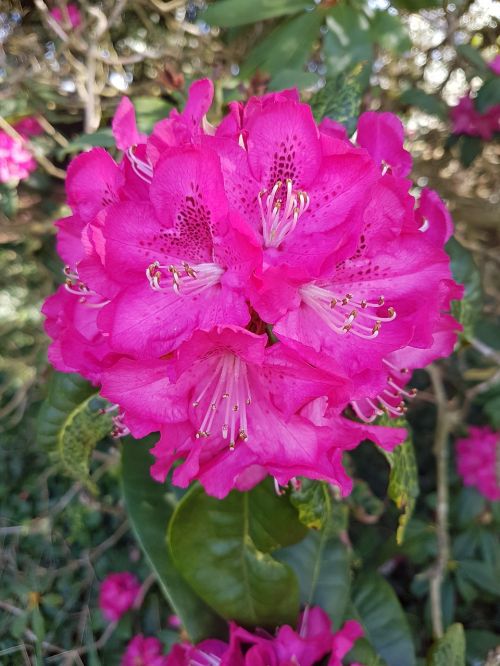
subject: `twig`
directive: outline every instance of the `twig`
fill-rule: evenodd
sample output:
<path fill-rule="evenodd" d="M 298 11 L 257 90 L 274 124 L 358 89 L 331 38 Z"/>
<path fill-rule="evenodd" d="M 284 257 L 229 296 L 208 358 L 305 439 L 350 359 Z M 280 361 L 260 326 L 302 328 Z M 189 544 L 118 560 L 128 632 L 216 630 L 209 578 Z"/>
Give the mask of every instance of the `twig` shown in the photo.
<path fill-rule="evenodd" d="M 452 424 L 449 407 L 440 369 L 435 365 L 431 365 L 428 370 L 432 383 L 436 399 L 437 409 L 437 420 L 434 441 L 434 452 L 436 459 L 437 489 L 436 522 L 437 544 L 437 557 L 435 563 L 430 572 L 430 594 L 432 627 L 435 638 L 441 638 L 444 632 L 442 610 L 442 585 L 448 565 L 450 554 L 450 548 L 448 526 L 449 493 L 448 488 L 448 439 Z"/>

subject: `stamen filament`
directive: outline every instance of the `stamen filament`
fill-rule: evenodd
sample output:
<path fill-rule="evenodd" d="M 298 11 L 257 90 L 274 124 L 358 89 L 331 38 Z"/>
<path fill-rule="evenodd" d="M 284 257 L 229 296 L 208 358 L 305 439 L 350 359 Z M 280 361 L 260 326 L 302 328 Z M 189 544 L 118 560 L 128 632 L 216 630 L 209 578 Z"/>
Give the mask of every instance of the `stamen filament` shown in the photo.
<path fill-rule="evenodd" d="M 278 247 L 289 233 L 293 231 L 300 218 L 309 206 L 310 200 L 306 192 L 293 190 L 293 184 L 291 179 L 286 179 L 286 188 L 282 195 L 286 197 L 284 201 L 277 195 L 283 188 L 283 183 L 279 179 L 275 184 L 268 195 L 265 189 L 259 193 L 258 200 L 261 213 L 263 238 L 266 247 Z"/>

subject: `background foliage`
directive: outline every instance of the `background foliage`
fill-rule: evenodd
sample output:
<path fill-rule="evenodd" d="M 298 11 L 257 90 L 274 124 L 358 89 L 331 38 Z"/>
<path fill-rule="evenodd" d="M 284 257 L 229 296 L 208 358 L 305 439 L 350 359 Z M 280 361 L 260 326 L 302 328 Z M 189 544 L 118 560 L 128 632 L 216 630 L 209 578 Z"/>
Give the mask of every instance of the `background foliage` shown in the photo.
<path fill-rule="evenodd" d="M 0 11 L 0 130 L 27 115 L 36 115 L 45 131 L 30 142 L 40 167 L 25 182 L 0 185 L 0 328 L 2 335 L 0 366 L 0 572 L 0 663 L 116 664 L 128 638 L 137 630 L 160 636 L 168 646 L 179 637 L 166 623 L 169 612 L 178 613 L 192 639 L 223 632 L 222 616 L 265 627 L 293 620 L 300 603 L 321 604 L 339 626 L 343 616 L 360 618 L 367 634 L 350 656 L 368 666 L 499 664 L 500 508 L 463 486 L 456 474 L 452 443 L 472 423 L 500 427 L 500 353 L 498 279 L 498 143 L 451 135 L 448 108 L 470 89 L 480 110 L 500 101 L 498 86 L 485 64 L 497 53 L 498 4 L 485 0 L 443 3 L 432 0 L 341 0 L 216 0 L 212 3 L 157 0 L 109 0 L 79 3 L 84 23 L 74 31 L 54 21 L 44 0 L 27 3 L 7 0 Z M 90 145 L 111 146 L 109 120 L 122 92 L 134 98 L 142 131 L 147 131 L 173 107 L 182 103 L 188 81 L 208 74 L 216 83 L 215 122 L 229 100 L 295 85 L 310 99 L 317 117 L 333 116 L 352 130 L 361 108 L 392 110 L 402 115 L 409 134 L 416 185 L 435 187 L 450 204 L 458 232 L 449 246 L 456 278 L 466 284 L 466 297 L 456 313 L 465 327 L 458 350 L 448 361 L 414 376 L 419 393 L 407 412 L 413 439 L 386 459 L 367 442 L 350 457 L 356 484 L 352 496 L 342 503 L 323 484 L 309 483 L 279 499 L 266 483 L 246 495 L 233 494 L 224 504 L 207 497 L 195 487 L 185 494 L 153 484 L 147 476 L 147 449 L 111 439 L 109 418 L 99 412 L 102 403 L 78 377 L 54 375 L 47 367 L 39 304 L 63 278 L 53 251 L 53 219 L 66 213 L 62 178 L 70 157 Z M 108 572 L 131 569 L 143 580 L 144 608 L 109 626 L 95 608 L 98 584 Z M 441 490 L 445 487 L 449 518 L 437 513 L 436 452 Z M 218 555 L 221 541 L 231 538 L 232 550 L 222 562 Z M 438 616 L 445 635 L 434 641 Z M 217 513 L 223 513 L 226 532 L 221 535 Z M 261 524 L 254 516 L 269 516 L 269 524 Z M 250 580 L 250 589 L 241 589 L 241 580 Z M 196 569 L 201 553 L 206 567 Z"/>

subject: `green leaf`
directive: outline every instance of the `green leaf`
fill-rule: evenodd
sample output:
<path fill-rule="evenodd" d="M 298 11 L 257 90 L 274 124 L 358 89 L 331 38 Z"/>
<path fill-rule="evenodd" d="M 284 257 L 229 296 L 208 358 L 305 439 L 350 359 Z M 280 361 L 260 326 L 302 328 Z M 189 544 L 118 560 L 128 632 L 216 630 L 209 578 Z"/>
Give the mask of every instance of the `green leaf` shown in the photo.
<path fill-rule="evenodd" d="M 460 335 L 466 339 L 470 339 L 474 334 L 475 323 L 481 311 L 482 299 L 482 292 L 480 274 L 470 251 L 461 245 L 453 236 L 448 242 L 446 246 L 446 250 L 451 259 L 451 268 L 454 279 L 459 283 L 464 285 L 465 289 L 463 300 L 452 302 L 452 313 L 462 325 L 464 330 Z"/>
<path fill-rule="evenodd" d="M 439 96 L 431 94 L 429 94 L 422 90 L 414 87 L 403 92 L 400 97 L 401 104 L 416 106 L 426 113 L 445 119 L 448 113 L 447 106 Z M 454 137 L 456 135 L 450 135 Z"/>
<path fill-rule="evenodd" d="M 247 0 L 215 0 L 207 9 L 201 17 L 209 24 L 224 27 L 234 27 L 246 24 L 292 14 L 314 7 L 314 0 L 253 0 L 250 2 Z"/>
<path fill-rule="evenodd" d="M 486 562 L 477 560 L 463 560 L 458 563 L 458 570 L 462 578 L 467 580 L 489 595 L 500 596 L 500 580 L 498 568 Z"/>
<path fill-rule="evenodd" d="M 400 516 L 396 537 L 396 541 L 399 546 L 403 543 L 406 528 L 413 513 L 419 492 L 418 471 L 414 448 L 411 437 L 409 437 L 391 452 L 381 450 L 388 461 L 390 466 L 390 472 L 388 488 L 388 496 L 402 512 Z M 393 427 L 403 427 L 407 425 L 404 419 L 392 420 Z"/>
<path fill-rule="evenodd" d="M 384 502 L 375 495 L 367 482 L 363 480 L 356 480 L 351 494 L 348 499 L 348 503 L 355 518 L 360 521 L 366 523 L 376 523 L 384 512 L 385 507 Z"/>
<path fill-rule="evenodd" d="M 325 61 L 330 76 L 335 76 L 353 68 L 353 66 L 359 63 L 371 62 L 373 58 L 373 47 L 370 22 L 363 12 L 345 3 L 335 5 L 329 12 L 326 21 L 328 31 L 324 37 L 323 42 Z"/>
<path fill-rule="evenodd" d="M 482 151 L 483 142 L 480 137 L 475 136 L 463 135 L 460 142 L 460 161 L 465 168 L 468 168 Z"/>
<path fill-rule="evenodd" d="M 395 7 L 407 10 L 411 12 L 416 12 L 423 9 L 434 7 L 441 7 L 442 3 L 441 0 L 392 0 L 391 4 Z"/>
<path fill-rule="evenodd" d="M 65 474 L 83 483 L 92 491 L 97 490 L 89 478 L 89 463 L 92 452 L 98 442 L 111 432 L 112 420 L 110 415 L 100 411 L 106 403 L 98 397 L 97 389 L 77 374 L 61 373 L 55 372 L 52 376 L 49 385 L 48 395 L 39 412 L 37 434 L 38 444 L 49 451 L 51 457 L 60 467 Z"/>
<path fill-rule="evenodd" d="M 59 149 L 58 154 L 59 159 L 63 159 L 66 155 L 70 155 L 78 153 L 93 147 L 106 147 L 104 148 L 114 147 L 115 142 L 110 128 L 102 128 L 91 134 L 82 134 L 77 136 L 73 139 L 65 146 Z"/>
<path fill-rule="evenodd" d="M 485 113 L 492 107 L 500 104 L 500 76 L 495 76 L 485 82 L 478 92 L 475 102 L 476 109 L 481 113 Z"/>
<path fill-rule="evenodd" d="M 438 640 L 432 648 L 428 656 L 427 662 L 428 666 L 465 666 L 465 636 L 462 624 L 457 623 L 450 626 L 442 638 Z"/>
<path fill-rule="evenodd" d="M 149 452 L 149 440 L 137 441 L 131 438 L 124 438 L 122 449 L 122 487 L 128 515 L 136 537 L 167 599 L 178 616 L 193 642 L 220 635 L 222 629 L 221 620 L 214 613 L 194 592 L 185 581 L 175 566 L 165 541 L 165 536 L 168 524 L 174 512 L 175 499 L 168 496 L 166 486 L 153 481 L 148 471 L 154 459 Z"/>
<path fill-rule="evenodd" d="M 286 497 L 276 497 L 272 484 L 266 481 L 247 493 L 233 491 L 222 501 L 207 495 L 196 485 L 183 497 L 175 511 L 169 527 L 169 542 L 174 561 L 185 578 L 202 599 L 222 616 L 245 625 L 274 626 L 295 621 L 299 609 L 298 584 L 292 569 L 275 559 L 269 554 L 272 550 L 295 543 L 304 537 L 306 531 Z"/>
<path fill-rule="evenodd" d="M 167 117 L 172 108 L 172 104 L 159 97 L 147 96 L 134 97 L 133 102 L 136 114 L 138 128 L 141 132 L 150 133 L 157 122 Z"/>
<path fill-rule="evenodd" d="M 361 103 L 361 99 L 364 89 L 362 80 L 363 76 L 363 67 L 359 65 L 349 72 L 328 80 L 323 88 L 313 95 L 310 102 L 315 118 L 318 122 L 327 117 L 342 123 L 346 128 L 348 134 L 352 135 L 355 131 Z"/>
<path fill-rule="evenodd" d="M 378 654 L 386 661 L 388 666 L 416 666 L 416 660 L 415 651 L 408 622 L 398 599 L 392 588 L 381 575 L 371 572 L 363 575 L 355 581 L 352 598 L 353 604 L 363 626 L 368 640 L 374 647 Z"/>
<path fill-rule="evenodd" d="M 406 28 L 401 19 L 398 15 L 388 13 L 387 10 L 377 10 L 371 22 L 370 31 L 372 40 L 382 48 L 395 54 L 401 54 L 411 49 L 412 44 Z"/>
<path fill-rule="evenodd" d="M 349 556 L 346 548 L 338 538 L 328 536 L 325 531 L 317 532 L 311 531 L 305 539 L 298 544 L 280 551 L 277 557 L 292 567 L 298 577 L 300 590 L 301 605 L 319 605 L 329 614 L 334 625 L 338 628 L 342 621 L 349 598 L 350 580 Z"/>
<path fill-rule="evenodd" d="M 17 213 L 18 203 L 17 188 L 6 183 L 0 183 L 0 210 L 7 218 L 11 218 Z"/>
<path fill-rule="evenodd" d="M 348 508 L 347 504 L 334 498 L 328 484 L 324 482 L 302 478 L 299 487 L 290 492 L 290 502 L 297 509 L 299 519 L 307 528 L 327 531 L 328 536 L 337 536 L 348 529 Z"/>
<path fill-rule="evenodd" d="M 456 47 L 457 53 L 476 69 L 478 74 L 484 74 L 489 72 L 487 65 L 483 58 L 478 50 L 469 44 L 461 44 Z"/>
<path fill-rule="evenodd" d="M 485 403 L 483 408 L 485 413 L 488 417 L 491 424 L 493 428 L 500 430 L 500 396 L 496 396 Z"/>
<path fill-rule="evenodd" d="M 316 85 L 318 81 L 318 75 L 314 73 L 291 69 L 283 69 L 274 76 L 268 85 L 268 91 L 279 91 L 289 88 L 296 87 L 300 90 L 310 88 Z"/>
<path fill-rule="evenodd" d="M 488 652 L 495 649 L 500 643 L 500 634 L 496 634 L 492 632 L 484 630 L 468 630 L 465 632 L 466 640 L 466 651 L 467 663 L 473 665 L 485 663 Z"/>
<path fill-rule="evenodd" d="M 364 638 L 360 638 L 356 642 L 352 650 L 347 654 L 346 663 L 359 663 L 364 665 L 362 666 L 387 666 L 386 662 L 378 655 L 371 644 Z"/>
<path fill-rule="evenodd" d="M 303 68 L 312 49 L 313 43 L 319 36 L 319 30 L 322 20 L 322 15 L 318 10 L 300 15 L 280 25 L 272 31 L 251 50 L 241 69 L 241 76 L 245 78 L 252 75 L 258 70 L 274 76 L 287 69 L 299 69 Z"/>

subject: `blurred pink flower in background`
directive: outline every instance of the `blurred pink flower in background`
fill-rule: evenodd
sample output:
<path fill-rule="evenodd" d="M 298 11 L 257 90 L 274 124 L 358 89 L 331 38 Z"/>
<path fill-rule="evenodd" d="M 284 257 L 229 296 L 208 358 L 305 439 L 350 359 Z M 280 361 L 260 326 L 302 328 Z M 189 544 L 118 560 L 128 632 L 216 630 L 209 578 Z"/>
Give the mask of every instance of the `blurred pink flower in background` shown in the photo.
<path fill-rule="evenodd" d="M 77 28 L 81 23 L 81 13 L 77 5 L 73 3 L 69 3 L 67 6 L 67 11 L 69 22 L 72 28 Z M 50 14 L 58 23 L 65 24 L 66 22 L 66 16 L 60 7 L 54 7 L 50 12 Z"/>
<path fill-rule="evenodd" d="M 476 488 L 483 496 L 492 501 L 500 501 L 500 433 L 494 431 L 488 427 L 478 427 L 470 426 L 469 431 L 469 437 L 456 441 L 457 465 L 458 472 L 463 479 L 464 485 Z"/>
<path fill-rule="evenodd" d="M 121 661 L 121 666 L 166 666 L 167 662 L 167 657 L 162 654 L 163 647 L 161 642 L 157 639 L 153 637 L 146 637 L 141 634 L 134 637 L 128 644 Z"/>
<path fill-rule="evenodd" d="M 100 586 L 99 597 L 99 606 L 105 618 L 110 621 L 118 621 L 134 604 L 140 590 L 141 585 L 138 579 L 134 575 L 129 572 L 112 573 L 107 576 Z"/>
<path fill-rule="evenodd" d="M 26 117 L 11 126 L 22 138 L 16 138 L 0 130 L 0 183 L 16 182 L 25 179 L 36 169 L 37 165 L 36 161 L 23 140 L 29 137 L 41 134 L 43 130 L 36 118 L 32 117 Z"/>
<path fill-rule="evenodd" d="M 495 132 L 500 131 L 500 105 L 495 105 L 491 107 L 484 113 L 479 113 L 476 109 L 473 100 L 468 94 L 460 99 L 457 105 L 450 110 L 450 116 L 452 123 L 452 134 L 463 134 L 471 136 L 477 136 L 485 140 L 490 140 Z"/>

